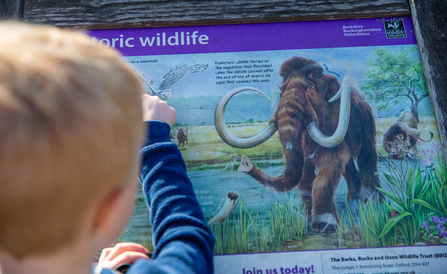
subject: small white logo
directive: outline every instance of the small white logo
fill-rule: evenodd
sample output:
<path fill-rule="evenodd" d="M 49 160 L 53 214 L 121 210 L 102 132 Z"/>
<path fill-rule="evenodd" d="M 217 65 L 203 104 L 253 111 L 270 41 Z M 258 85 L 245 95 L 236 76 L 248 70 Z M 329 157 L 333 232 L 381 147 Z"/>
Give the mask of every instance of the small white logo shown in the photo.
<path fill-rule="evenodd" d="M 383 20 L 387 39 L 391 39 L 400 38 L 405 38 L 407 37 L 403 20 Z"/>

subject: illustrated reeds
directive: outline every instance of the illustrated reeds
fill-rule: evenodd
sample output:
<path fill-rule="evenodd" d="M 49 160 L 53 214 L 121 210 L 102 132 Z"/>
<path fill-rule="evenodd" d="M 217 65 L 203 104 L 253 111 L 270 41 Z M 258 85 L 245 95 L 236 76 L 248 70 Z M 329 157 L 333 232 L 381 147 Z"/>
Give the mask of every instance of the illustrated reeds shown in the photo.
<path fill-rule="evenodd" d="M 431 165 L 421 169 L 419 164 L 414 167 L 410 167 L 408 160 L 393 161 L 388 158 L 389 169 L 389 173 L 384 172 L 382 179 L 389 187 L 390 192 L 378 187 L 378 191 L 390 200 L 383 202 L 392 216 L 387 222 L 378 238 L 383 238 L 392 228 L 397 227 L 405 245 L 413 245 L 420 240 L 420 229 L 423 221 L 428 219 L 429 214 L 437 213 L 445 215 L 445 196 L 447 188 L 445 175 L 446 171 L 445 166 L 445 162 L 440 161 L 437 168 Z"/>
<path fill-rule="evenodd" d="M 241 198 L 239 205 L 239 213 L 231 215 L 234 218 L 229 218 L 222 223 L 217 225 L 210 226 L 215 238 L 215 254 L 231 254 L 248 253 L 249 251 L 250 224 L 251 213 L 243 203 Z"/>
<path fill-rule="evenodd" d="M 268 252 L 281 251 L 285 241 L 301 241 L 308 233 L 308 227 L 307 218 L 304 208 L 296 206 L 296 200 L 293 193 L 287 195 L 285 203 L 273 202 L 265 208 L 265 212 L 250 212 L 241 200 L 238 205 L 239 209 L 237 214 L 233 213 L 227 220 L 220 224 L 210 226 L 216 239 L 215 250 L 215 254 L 231 254 L 261 252 Z"/>
<path fill-rule="evenodd" d="M 359 203 L 359 218 L 361 230 L 360 237 L 361 242 L 363 247 L 377 247 L 396 246 L 397 242 L 397 238 L 396 229 L 390 229 L 387 234 L 379 238 L 381 232 L 384 228 L 389 218 L 389 213 L 385 205 L 380 203 L 379 204 L 375 204 L 369 201 L 365 204 Z"/>

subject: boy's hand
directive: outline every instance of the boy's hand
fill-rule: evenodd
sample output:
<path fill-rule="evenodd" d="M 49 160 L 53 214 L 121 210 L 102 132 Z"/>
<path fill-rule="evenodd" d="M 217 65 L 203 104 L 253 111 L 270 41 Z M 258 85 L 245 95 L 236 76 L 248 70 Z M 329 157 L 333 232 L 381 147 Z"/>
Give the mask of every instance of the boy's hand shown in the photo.
<path fill-rule="evenodd" d="M 141 245 L 134 243 L 119 243 L 113 247 L 103 249 L 96 268 L 98 271 L 95 270 L 95 273 L 100 273 L 103 268 L 115 270 L 121 265 L 126 264 L 131 264 L 140 259 L 145 259 L 150 260 L 148 256 L 144 253 L 148 253 L 149 251 Z"/>
<path fill-rule="evenodd" d="M 177 118 L 176 111 L 171 107 L 167 103 L 156 96 L 152 96 L 148 94 L 143 94 L 142 97 L 143 117 L 143 121 L 147 121 L 156 120 L 165 122 L 171 126 L 175 124 Z"/>

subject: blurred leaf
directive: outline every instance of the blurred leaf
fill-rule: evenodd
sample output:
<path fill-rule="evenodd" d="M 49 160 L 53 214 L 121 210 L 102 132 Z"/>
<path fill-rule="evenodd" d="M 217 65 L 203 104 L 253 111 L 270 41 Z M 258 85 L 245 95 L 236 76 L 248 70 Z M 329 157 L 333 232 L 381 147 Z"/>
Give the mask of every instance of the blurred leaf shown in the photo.
<path fill-rule="evenodd" d="M 412 216 L 413 215 L 408 212 L 405 211 L 401 212 L 400 213 L 400 214 L 393 218 L 389 219 L 384 228 L 380 234 L 378 238 L 384 237 L 383 236 L 387 233 L 388 233 L 390 229 L 391 229 L 404 218 L 408 216 Z"/>
<path fill-rule="evenodd" d="M 376 189 L 387 197 L 394 201 L 395 202 L 404 209 L 404 205 L 398 197 L 387 191 L 381 188 L 376 188 Z"/>
<path fill-rule="evenodd" d="M 444 214 L 446 214 L 447 216 L 447 209 L 444 202 L 445 200 L 444 191 L 442 188 L 439 193 L 439 201 L 442 208 L 444 212 Z"/>
<path fill-rule="evenodd" d="M 383 173 L 387 180 L 392 184 L 396 186 L 399 186 L 398 182 L 395 180 L 396 179 L 387 173 L 385 172 Z"/>
<path fill-rule="evenodd" d="M 398 209 L 394 208 L 386 202 L 384 202 L 384 203 L 387 208 L 389 212 L 390 213 L 394 211 L 400 211 Z M 403 209 L 404 208 L 400 209 L 403 210 Z"/>
<path fill-rule="evenodd" d="M 437 212 L 441 214 L 443 214 L 443 212 L 439 210 L 435 207 L 431 205 L 427 202 L 423 200 L 419 199 L 415 199 L 410 202 L 410 205 L 418 204 L 423 206 L 429 209 Z"/>
<path fill-rule="evenodd" d="M 410 186 L 408 187 L 407 188 L 407 196 L 409 197 L 413 197 L 414 193 L 413 192 L 414 185 L 416 185 L 416 187 L 417 189 L 417 184 L 415 184 L 414 180 L 413 175 L 413 168 L 410 168 L 407 179 L 407 186 Z M 419 192 L 414 192 L 417 193 Z"/>
<path fill-rule="evenodd" d="M 434 179 L 430 179 L 430 180 L 426 182 L 421 192 L 417 195 L 417 199 L 423 199 L 425 196 L 427 192 L 430 188 L 431 184 L 433 180 Z"/>

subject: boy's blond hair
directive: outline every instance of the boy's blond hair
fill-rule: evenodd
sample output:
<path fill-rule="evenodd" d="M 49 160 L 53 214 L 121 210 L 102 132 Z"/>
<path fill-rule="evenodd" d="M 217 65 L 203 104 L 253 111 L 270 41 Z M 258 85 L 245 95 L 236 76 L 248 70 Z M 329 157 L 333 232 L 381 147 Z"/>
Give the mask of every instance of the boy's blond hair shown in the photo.
<path fill-rule="evenodd" d="M 53 27 L 35 26 L 10 22 L 0 24 L 0 235 L 0 248 L 17 259 L 29 256 L 51 253 L 76 240 L 84 216 L 101 195 L 123 184 L 128 178 L 137 158 L 143 135 L 142 115 L 140 95 L 143 91 L 139 78 L 115 51 L 92 43 L 87 35 L 61 30 Z"/>

